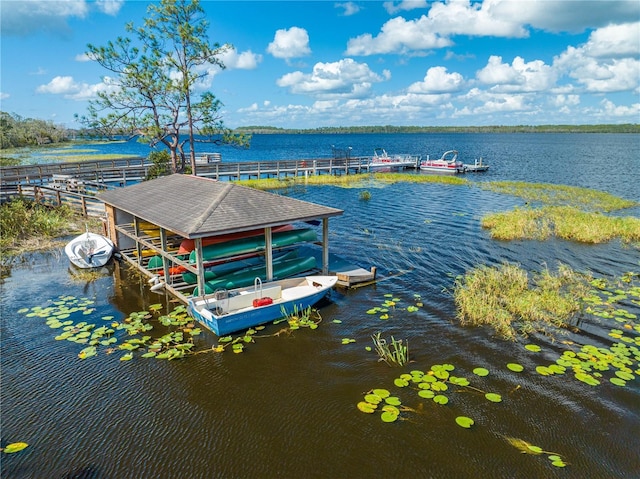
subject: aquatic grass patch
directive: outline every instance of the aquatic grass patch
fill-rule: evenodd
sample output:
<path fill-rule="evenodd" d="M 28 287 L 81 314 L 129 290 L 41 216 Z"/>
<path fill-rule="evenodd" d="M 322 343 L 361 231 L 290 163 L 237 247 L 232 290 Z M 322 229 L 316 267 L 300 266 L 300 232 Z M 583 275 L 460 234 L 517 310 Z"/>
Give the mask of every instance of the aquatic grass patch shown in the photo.
<path fill-rule="evenodd" d="M 532 183 L 513 181 L 497 181 L 493 182 L 478 183 L 480 188 L 500 193 L 508 194 L 522 198 L 529 202 L 538 202 L 545 205 L 564 206 L 574 206 L 586 211 L 597 211 L 608 212 L 638 206 L 638 202 L 624 199 L 608 193 L 592 189 L 572 186 L 541 183 Z"/>
<path fill-rule="evenodd" d="M 486 229 L 490 229 L 490 234 L 493 239 L 502 240 L 527 239 L 532 240 L 544 240 L 549 238 L 552 233 L 550 219 L 546 217 L 541 209 L 525 208 L 515 208 L 513 211 L 494 213 L 484 216 L 481 221 L 481 226 Z"/>
<path fill-rule="evenodd" d="M 12 247 L 21 240 L 34 236 L 54 237 L 66 230 L 70 221 L 79 218 L 77 214 L 67 206 L 53 208 L 28 200 L 19 198 L 0 205 L 0 228 L 2 232 L 1 243 L 3 249 Z"/>
<path fill-rule="evenodd" d="M 550 218 L 553 223 L 554 234 L 562 239 L 586 243 L 605 243 L 617 238 L 626 243 L 640 243 L 640 218 L 630 217 L 609 216 L 596 213 L 590 213 L 582 211 L 576 208 L 568 207 L 548 207 L 544 209 L 545 214 Z"/>
<path fill-rule="evenodd" d="M 589 289 L 587 277 L 576 273 L 566 266 L 560 265 L 556 274 L 547 269 L 531 277 L 527 272 L 518 265 L 504 263 L 496 267 L 480 266 L 470 271 L 455 281 L 453 294 L 457 310 L 457 320 L 464 326 L 491 326 L 501 338 L 513 340 L 536 332 L 551 333 L 568 326 L 569 322 L 583 309 L 582 297 L 586 295 Z"/>
<path fill-rule="evenodd" d="M 611 216 L 595 212 L 586 212 L 571 206 L 549 206 L 541 208 L 516 208 L 512 211 L 489 214 L 482 218 L 481 223 L 482 227 L 489 230 L 492 238 L 499 240 L 513 240 L 517 239 L 538 240 L 545 240 L 553 236 L 566 240 L 578 242 L 596 244 L 605 243 L 615 239 L 620 239 L 623 243 L 640 245 L 640 218 Z"/>
<path fill-rule="evenodd" d="M 425 174 L 403 173 L 380 172 L 371 174 L 377 181 L 389 184 L 400 183 L 444 184 L 457 186 L 468 185 L 470 184 L 469 180 L 456 175 L 433 175 Z"/>
<path fill-rule="evenodd" d="M 316 175 L 288 177 L 282 179 L 276 178 L 270 178 L 239 180 L 234 183 L 262 190 L 271 190 L 286 189 L 301 185 L 308 185 L 315 186 L 328 185 L 346 188 L 360 188 L 381 186 L 399 183 L 431 183 L 457 185 L 469 185 L 469 180 L 455 176 L 433 175 L 424 175 L 409 173 L 366 173 L 362 174 L 338 175 Z"/>
<path fill-rule="evenodd" d="M 381 333 L 377 332 L 371 336 L 377 353 L 379 357 L 379 361 L 383 361 L 390 366 L 403 366 L 409 362 L 409 349 L 407 340 L 396 340 L 392 335 L 390 342 L 381 337 Z"/>
<path fill-rule="evenodd" d="M 114 160 L 130 158 L 137 158 L 140 156 L 133 154 L 125 154 L 121 153 L 113 154 L 104 154 L 86 153 L 84 154 L 67 154 L 59 156 L 53 156 L 46 158 L 49 160 L 55 160 L 63 162 L 76 162 L 91 161 Z"/>

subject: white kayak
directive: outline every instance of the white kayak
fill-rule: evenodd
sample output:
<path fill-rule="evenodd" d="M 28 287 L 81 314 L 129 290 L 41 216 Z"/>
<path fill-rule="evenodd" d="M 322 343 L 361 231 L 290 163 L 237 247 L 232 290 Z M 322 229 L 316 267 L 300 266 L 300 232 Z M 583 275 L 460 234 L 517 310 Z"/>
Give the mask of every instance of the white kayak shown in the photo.
<path fill-rule="evenodd" d="M 114 248 L 113 242 L 108 238 L 98 234 L 92 233 L 87 231 L 73 239 L 65 246 L 65 253 L 71 262 L 76 266 L 80 268 L 93 268 L 100 267 L 106 264 L 112 256 Z"/>

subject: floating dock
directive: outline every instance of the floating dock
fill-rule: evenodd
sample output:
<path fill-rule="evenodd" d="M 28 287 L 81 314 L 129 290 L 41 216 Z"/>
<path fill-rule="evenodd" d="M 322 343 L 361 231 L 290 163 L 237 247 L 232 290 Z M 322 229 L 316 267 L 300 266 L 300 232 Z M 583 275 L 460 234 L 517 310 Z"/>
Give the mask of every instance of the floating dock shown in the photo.
<path fill-rule="evenodd" d="M 365 283 L 369 283 L 376 280 L 377 268 L 373 267 L 369 270 L 354 264 L 343 258 L 329 251 L 329 256 L 328 273 L 331 275 L 336 275 L 338 279 L 337 284 L 346 287 L 356 287 Z M 305 255 L 312 255 L 316 257 L 318 264 L 322 264 L 322 252 L 320 248 L 305 245 L 298 248 Z"/>

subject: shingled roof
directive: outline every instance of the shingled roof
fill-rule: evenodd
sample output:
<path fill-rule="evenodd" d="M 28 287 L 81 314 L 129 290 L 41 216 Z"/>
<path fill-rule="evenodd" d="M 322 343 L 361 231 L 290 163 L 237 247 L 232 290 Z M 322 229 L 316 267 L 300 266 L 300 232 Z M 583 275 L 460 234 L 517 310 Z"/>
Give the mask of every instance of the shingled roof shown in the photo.
<path fill-rule="evenodd" d="M 189 175 L 176 174 L 101 193 L 98 197 L 107 204 L 187 238 L 196 238 L 280 225 L 298 221 L 306 221 L 342 215 L 342 210 L 282 196 L 230 183 Z"/>

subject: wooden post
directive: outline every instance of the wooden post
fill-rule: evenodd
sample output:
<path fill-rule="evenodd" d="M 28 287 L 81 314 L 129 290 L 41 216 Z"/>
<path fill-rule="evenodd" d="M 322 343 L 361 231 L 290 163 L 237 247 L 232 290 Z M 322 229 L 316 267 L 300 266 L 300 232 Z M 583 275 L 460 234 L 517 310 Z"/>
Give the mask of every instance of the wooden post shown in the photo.
<path fill-rule="evenodd" d="M 273 281 L 273 262 L 272 239 L 272 231 L 271 227 L 266 227 L 264 232 L 265 238 L 266 264 L 266 281 Z"/>
<path fill-rule="evenodd" d="M 323 238 L 322 243 L 322 274 L 327 276 L 329 269 L 329 235 L 328 218 L 323 218 L 322 229 L 322 234 Z"/>
<path fill-rule="evenodd" d="M 195 238 L 196 263 L 197 273 L 198 291 L 198 295 L 203 297 L 206 293 L 205 288 L 204 261 L 203 263 L 203 249 L 202 238 Z"/>
<path fill-rule="evenodd" d="M 164 253 L 167 251 L 167 237 L 166 230 L 161 227 L 160 230 L 160 235 L 161 247 Z M 166 285 L 167 283 L 168 285 L 170 276 L 169 273 L 169 262 L 167 258 L 163 255 L 163 271 Z"/>
<path fill-rule="evenodd" d="M 140 241 L 139 243 L 140 231 L 140 227 L 138 219 L 138 217 L 134 216 L 134 231 L 136 238 L 136 242 L 137 260 L 138 266 L 141 267 L 142 263 L 142 249 Z"/>

